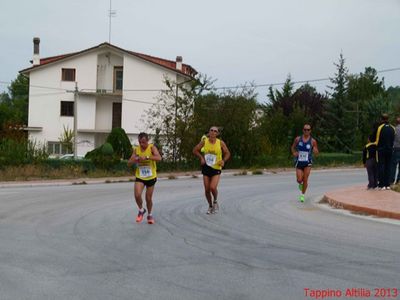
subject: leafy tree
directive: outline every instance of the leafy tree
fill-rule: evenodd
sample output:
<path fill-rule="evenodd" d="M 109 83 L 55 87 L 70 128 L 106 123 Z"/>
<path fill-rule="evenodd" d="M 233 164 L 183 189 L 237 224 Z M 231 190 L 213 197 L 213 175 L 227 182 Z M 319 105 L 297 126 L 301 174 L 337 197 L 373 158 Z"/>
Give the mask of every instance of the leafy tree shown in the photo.
<path fill-rule="evenodd" d="M 369 135 L 371 134 L 371 121 L 380 118 L 379 110 L 372 113 L 367 107 L 371 108 L 371 103 L 374 103 L 378 99 L 382 100 L 387 97 L 384 85 L 384 81 L 379 79 L 377 75 L 377 71 L 373 68 L 367 67 L 364 72 L 357 75 L 349 75 L 348 80 L 347 97 L 351 105 L 351 110 L 347 112 L 352 115 L 355 122 L 354 132 L 355 148 L 360 149 Z M 381 103 L 383 104 L 388 101 L 385 100 Z"/>
<path fill-rule="evenodd" d="M 268 142 L 259 129 L 260 118 L 262 117 L 262 110 L 256 99 L 257 94 L 254 91 L 254 87 L 243 87 L 236 90 L 230 90 L 220 94 L 214 92 L 198 97 L 195 104 L 194 117 L 191 127 L 193 129 L 194 139 L 190 146 L 190 152 L 195 144 L 199 142 L 202 135 L 213 125 L 220 127 L 221 137 L 227 144 L 231 152 L 233 158 L 244 164 L 250 164 L 259 155 L 264 151 L 267 151 Z"/>
<path fill-rule="evenodd" d="M 165 148 L 164 154 L 167 160 L 169 159 L 175 162 L 184 158 L 187 159 L 189 155 L 188 151 L 183 151 L 183 147 L 191 143 L 190 123 L 193 117 L 193 110 L 195 103 L 195 99 L 205 91 L 211 89 L 213 83 L 211 79 L 206 76 L 201 75 L 196 78 L 181 82 L 172 81 L 166 78 L 165 82 L 167 89 L 160 94 L 158 102 L 147 111 L 147 115 L 152 117 L 144 121 L 149 124 L 150 130 L 154 132 L 159 131 L 159 135 L 162 137 Z"/>
<path fill-rule="evenodd" d="M 393 103 L 393 106 L 394 112 L 397 116 L 400 115 L 400 86 L 392 87 L 391 85 L 386 91 L 388 99 Z"/>
<path fill-rule="evenodd" d="M 5 122 L 10 122 L 16 124 L 28 124 L 28 105 L 29 83 L 29 79 L 20 73 L 15 80 L 11 82 L 11 84 L 8 88 L 9 93 L 2 93 L 0 96 L 0 128 L 2 128 Z"/>

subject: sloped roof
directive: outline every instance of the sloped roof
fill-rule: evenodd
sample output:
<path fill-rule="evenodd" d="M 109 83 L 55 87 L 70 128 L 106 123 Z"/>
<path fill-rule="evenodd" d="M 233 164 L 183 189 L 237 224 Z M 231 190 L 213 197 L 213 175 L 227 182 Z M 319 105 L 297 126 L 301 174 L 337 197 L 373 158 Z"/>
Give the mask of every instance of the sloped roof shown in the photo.
<path fill-rule="evenodd" d="M 91 51 L 99 48 L 108 47 L 112 48 L 116 50 L 121 51 L 128 54 L 171 70 L 178 73 L 188 76 L 193 77 L 197 74 L 197 71 L 189 65 L 185 64 L 182 64 L 182 71 L 176 69 L 176 62 L 174 61 L 161 58 L 140 53 L 127 50 L 121 48 L 106 42 L 105 42 L 96 46 L 76 52 L 54 56 L 40 59 L 40 64 L 21 70 L 20 73 L 28 73 L 36 69 L 55 62 L 61 61 L 65 59 Z"/>

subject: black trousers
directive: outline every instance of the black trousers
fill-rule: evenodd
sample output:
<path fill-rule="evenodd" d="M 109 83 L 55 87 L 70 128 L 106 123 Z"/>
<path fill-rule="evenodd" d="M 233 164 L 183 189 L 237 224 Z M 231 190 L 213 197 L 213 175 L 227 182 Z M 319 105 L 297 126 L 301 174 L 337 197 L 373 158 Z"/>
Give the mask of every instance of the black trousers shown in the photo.
<path fill-rule="evenodd" d="M 378 186 L 381 187 L 386 187 L 390 186 L 391 165 L 392 150 L 378 150 L 378 182 L 379 180 Z"/>
<path fill-rule="evenodd" d="M 375 158 L 370 158 L 366 160 L 366 168 L 368 176 L 368 188 L 376 188 L 378 185 L 378 168 L 377 163 Z"/>

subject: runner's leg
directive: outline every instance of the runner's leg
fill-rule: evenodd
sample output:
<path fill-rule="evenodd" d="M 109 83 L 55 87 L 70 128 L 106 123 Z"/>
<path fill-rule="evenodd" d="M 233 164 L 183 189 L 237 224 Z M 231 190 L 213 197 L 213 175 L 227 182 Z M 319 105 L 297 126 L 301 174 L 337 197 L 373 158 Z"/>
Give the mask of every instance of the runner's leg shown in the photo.
<path fill-rule="evenodd" d="M 148 187 L 146 187 L 146 194 L 145 194 L 147 210 L 148 210 L 148 214 L 151 214 L 153 205 L 152 198 L 154 190 L 155 185 Z"/>
<path fill-rule="evenodd" d="M 216 175 L 212 177 L 211 176 L 210 185 L 210 190 L 213 196 L 215 202 L 216 200 L 217 202 L 218 195 L 218 191 L 217 187 L 220 179 L 220 175 Z"/>
<path fill-rule="evenodd" d="M 298 184 L 302 184 L 303 183 L 303 179 L 304 173 L 302 169 L 298 168 L 296 168 L 296 177 Z"/>
<path fill-rule="evenodd" d="M 304 168 L 303 177 L 303 187 L 302 194 L 305 194 L 308 186 L 308 179 L 311 171 L 311 167 L 306 167 Z"/>
<path fill-rule="evenodd" d="M 205 196 L 209 205 L 209 207 L 212 207 L 212 200 L 210 188 L 210 184 L 211 178 L 207 176 L 203 175 L 203 180 L 205 192 Z"/>
<path fill-rule="evenodd" d="M 134 195 L 137 205 L 139 209 L 142 209 L 143 207 L 142 193 L 144 188 L 144 183 L 140 182 L 135 182 L 134 189 Z"/>

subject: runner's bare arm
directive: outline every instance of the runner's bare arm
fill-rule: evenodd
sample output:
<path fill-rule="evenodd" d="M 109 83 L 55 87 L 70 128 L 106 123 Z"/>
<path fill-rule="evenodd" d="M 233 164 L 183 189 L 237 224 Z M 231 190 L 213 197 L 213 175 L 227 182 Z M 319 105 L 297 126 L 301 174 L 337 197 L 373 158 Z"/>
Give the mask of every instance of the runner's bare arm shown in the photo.
<path fill-rule="evenodd" d="M 134 147 L 131 157 L 129 159 L 127 164 L 129 167 L 138 162 L 138 156 L 136 154 L 136 150 Z"/>
<path fill-rule="evenodd" d="M 298 156 L 298 153 L 296 149 L 296 145 L 298 144 L 299 140 L 300 137 L 296 137 L 294 140 L 294 141 L 291 147 L 291 151 L 293 156 L 296 157 Z"/>
<path fill-rule="evenodd" d="M 228 161 L 231 155 L 229 150 L 225 143 L 221 140 L 221 147 L 223 154 L 223 159 L 217 163 L 223 167 L 224 166 L 226 161 Z"/>
<path fill-rule="evenodd" d="M 205 143 L 203 139 L 202 141 L 193 148 L 193 154 L 196 156 L 200 159 L 202 166 L 205 163 L 204 158 L 200 152 L 201 148 L 203 147 Z"/>
<path fill-rule="evenodd" d="M 319 154 L 319 150 L 317 145 L 317 141 L 314 139 L 312 139 L 313 153 L 317 156 Z"/>
<path fill-rule="evenodd" d="M 149 158 L 150 160 L 157 161 L 161 161 L 162 159 L 162 158 L 156 146 L 153 145 L 151 149 L 152 153 L 152 154 Z"/>

